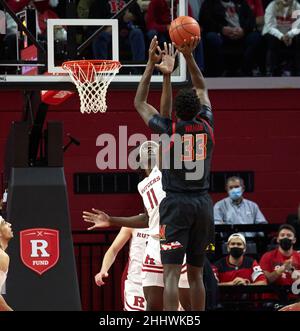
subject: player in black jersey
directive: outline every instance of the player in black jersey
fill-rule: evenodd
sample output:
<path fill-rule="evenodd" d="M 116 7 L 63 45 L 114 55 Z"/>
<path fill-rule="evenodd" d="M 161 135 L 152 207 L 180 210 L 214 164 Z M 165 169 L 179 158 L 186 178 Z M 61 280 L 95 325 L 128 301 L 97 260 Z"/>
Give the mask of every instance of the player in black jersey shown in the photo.
<path fill-rule="evenodd" d="M 147 125 L 154 131 L 161 134 L 162 144 L 162 158 L 163 188 L 166 192 L 166 198 L 161 202 L 160 209 L 161 237 L 161 255 L 164 268 L 164 310 L 177 310 L 178 294 L 178 282 L 184 255 L 186 254 L 191 300 L 193 310 L 205 310 L 205 290 L 203 284 L 203 263 L 206 247 L 213 238 L 214 231 L 213 220 L 213 206 L 208 191 L 210 166 L 214 142 L 213 121 L 211 106 L 204 79 L 193 57 L 193 52 L 199 41 L 196 36 L 189 43 L 185 42 L 182 46 L 175 46 L 185 56 L 193 87 L 180 90 L 175 100 L 175 108 L 177 123 L 168 118 L 161 117 L 157 110 L 147 102 L 151 77 L 156 64 L 161 58 L 161 53 L 157 54 L 157 38 L 152 39 L 149 50 L 149 59 L 144 73 L 137 90 L 135 98 L 135 107 Z"/>

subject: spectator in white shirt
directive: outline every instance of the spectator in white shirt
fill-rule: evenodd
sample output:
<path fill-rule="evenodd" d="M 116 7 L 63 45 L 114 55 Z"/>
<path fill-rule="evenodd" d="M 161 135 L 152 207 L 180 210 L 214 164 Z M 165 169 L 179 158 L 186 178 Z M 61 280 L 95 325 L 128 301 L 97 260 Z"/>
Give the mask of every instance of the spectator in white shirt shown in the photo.
<path fill-rule="evenodd" d="M 292 68 L 291 68 L 293 75 L 300 75 L 300 23 L 297 22 L 300 15 L 300 4 L 295 0 L 274 0 L 267 6 L 265 13 L 265 24 L 262 32 L 265 36 L 267 41 L 268 53 L 270 64 L 270 71 L 273 76 L 281 76 L 280 63 L 280 57 L 284 50 L 289 50 L 292 55 Z"/>

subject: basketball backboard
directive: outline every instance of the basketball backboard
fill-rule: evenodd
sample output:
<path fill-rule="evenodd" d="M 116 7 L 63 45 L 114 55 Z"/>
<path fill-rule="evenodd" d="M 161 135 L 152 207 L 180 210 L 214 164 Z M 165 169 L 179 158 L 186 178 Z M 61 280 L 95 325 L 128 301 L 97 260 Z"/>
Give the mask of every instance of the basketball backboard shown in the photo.
<path fill-rule="evenodd" d="M 139 82 L 147 61 L 147 49 L 150 41 L 145 37 L 145 59 L 139 62 L 135 61 L 130 58 L 130 45 L 124 45 L 124 37 L 120 31 L 118 19 L 79 19 L 60 18 L 58 19 L 47 19 L 47 33 L 45 36 L 46 41 L 44 44 L 46 52 L 39 58 L 37 48 L 33 45 L 21 48 L 19 52 L 20 61 L 18 67 L 8 63 L 10 68 L 9 72 L 0 72 L 0 88 L 10 88 L 14 87 L 29 89 L 31 87 L 42 88 L 61 89 L 64 87 L 67 89 L 72 87 L 70 77 L 61 66 L 64 61 L 83 59 L 95 59 L 92 42 L 83 50 L 79 50 L 83 42 L 97 29 L 102 26 L 111 30 L 112 37 L 108 52 L 110 59 L 120 61 L 122 65 L 118 75 L 114 78 L 113 84 L 125 83 L 130 84 L 135 84 Z M 177 83 L 183 83 L 187 81 L 186 64 L 182 55 L 180 55 L 176 69 L 172 75 L 172 82 Z M 177 15 L 186 15 L 186 0 L 180 0 L 177 9 Z M 157 72 L 155 72 L 152 78 L 152 82 L 157 83 L 161 83 L 164 77 Z M 12 67 L 19 70 L 12 71 Z"/>
<path fill-rule="evenodd" d="M 63 18 L 47 18 L 47 33 L 40 35 L 39 41 L 45 50 L 44 54 L 37 50 L 36 46 L 29 42 L 23 32 L 16 32 L 18 39 L 23 41 L 18 43 L 19 47 L 18 55 L 15 61 L 4 59 L 0 61 L 0 88 L 15 89 L 56 89 L 60 90 L 75 89 L 67 73 L 61 68 L 61 64 L 67 60 L 90 59 L 96 58 L 94 53 L 92 41 L 84 50 L 81 45 L 101 26 L 111 29 L 112 37 L 108 52 L 110 59 L 121 61 L 122 67 L 110 86 L 131 86 L 135 87 L 140 80 L 146 64 L 149 39 L 145 33 L 145 59 L 141 61 L 136 61 L 131 58 L 130 46 L 126 43 L 126 39 L 118 27 L 118 19 L 92 19 L 84 18 L 78 19 L 62 17 Z M 206 78 L 208 89 L 261 89 L 284 88 L 299 88 L 300 82 L 300 77 L 237 77 L 233 78 L 224 77 Z M 172 83 L 177 84 L 185 84 L 187 81 L 186 62 L 180 53 L 176 68 L 172 76 Z M 179 0 L 176 8 L 177 0 L 171 0 L 170 3 L 172 19 L 180 16 L 189 14 L 187 0 Z M 159 86 L 164 78 L 156 71 L 151 80 Z M 26 12 L 22 11 L 17 16 L 22 20 L 26 20 Z"/>

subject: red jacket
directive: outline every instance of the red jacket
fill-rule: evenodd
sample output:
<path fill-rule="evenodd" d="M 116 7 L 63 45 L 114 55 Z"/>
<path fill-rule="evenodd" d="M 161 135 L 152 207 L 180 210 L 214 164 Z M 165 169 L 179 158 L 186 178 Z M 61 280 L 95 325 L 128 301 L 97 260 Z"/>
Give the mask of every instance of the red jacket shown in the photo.
<path fill-rule="evenodd" d="M 167 32 L 167 27 L 171 22 L 171 10 L 169 6 L 165 0 L 151 0 L 151 1 L 148 7 L 146 17 L 146 26 L 148 31 L 151 30 L 155 30 L 158 32 L 162 33 Z M 174 18 L 176 17 L 177 9 L 177 4 L 178 0 L 174 5 L 173 10 L 174 14 Z M 193 17 L 192 12 L 190 5 L 188 5 L 188 15 Z"/>
<path fill-rule="evenodd" d="M 30 0 L 18 0 L 20 1 L 14 0 L 8 0 L 7 3 L 7 4 L 10 8 L 11 9 L 15 12 L 19 12 L 19 11 L 23 10 L 23 8 L 29 4 Z"/>

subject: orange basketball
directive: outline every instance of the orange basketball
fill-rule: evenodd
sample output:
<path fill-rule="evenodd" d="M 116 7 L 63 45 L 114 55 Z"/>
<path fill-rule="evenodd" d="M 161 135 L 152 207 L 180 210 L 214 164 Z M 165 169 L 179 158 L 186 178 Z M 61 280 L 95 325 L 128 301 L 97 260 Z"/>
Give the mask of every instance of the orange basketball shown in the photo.
<path fill-rule="evenodd" d="M 193 18 L 189 16 L 180 16 L 178 17 L 172 21 L 169 30 L 169 34 L 171 39 L 175 44 L 179 46 L 183 44 L 185 39 L 189 41 L 191 37 L 196 37 L 196 36 L 200 38 L 200 27 L 197 21 Z"/>

